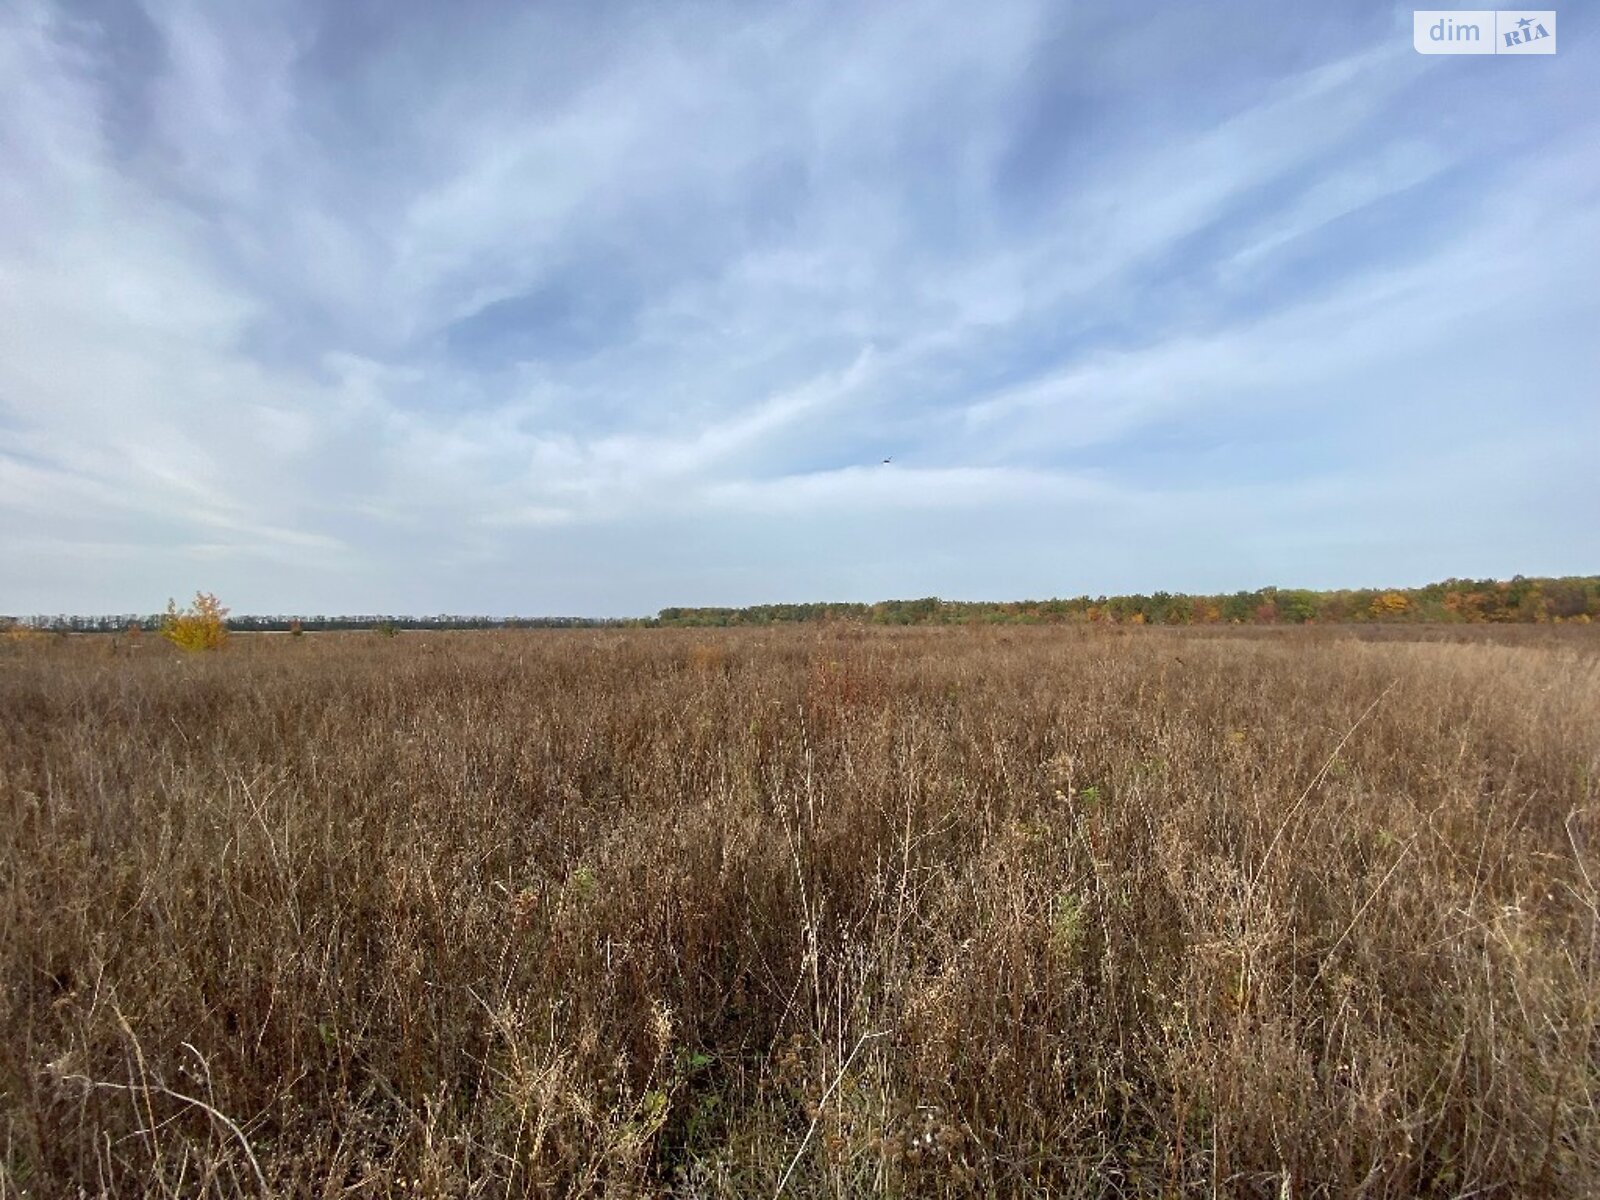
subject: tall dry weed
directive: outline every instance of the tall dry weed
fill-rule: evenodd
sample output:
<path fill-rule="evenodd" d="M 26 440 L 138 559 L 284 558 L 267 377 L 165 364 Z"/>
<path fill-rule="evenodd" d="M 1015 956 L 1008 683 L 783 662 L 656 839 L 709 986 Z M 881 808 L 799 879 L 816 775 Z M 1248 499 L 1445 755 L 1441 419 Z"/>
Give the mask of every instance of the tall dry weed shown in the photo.
<path fill-rule="evenodd" d="M 5 645 L 0 678 L 0 1195 L 1074 1195 L 1592 1195 L 1600 1183 L 1596 1040 L 1600 922 L 1600 643 L 1589 630 L 1352 636 L 1329 630 L 852 630 L 467 633 L 414 638 L 236 636 L 227 656 L 106 655 L 91 638 Z"/>

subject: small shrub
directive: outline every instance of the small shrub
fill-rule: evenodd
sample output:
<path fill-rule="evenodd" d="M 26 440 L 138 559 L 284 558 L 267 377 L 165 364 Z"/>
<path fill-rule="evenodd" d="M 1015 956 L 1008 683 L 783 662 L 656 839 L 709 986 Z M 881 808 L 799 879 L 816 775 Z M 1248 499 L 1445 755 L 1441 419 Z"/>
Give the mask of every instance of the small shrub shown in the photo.
<path fill-rule="evenodd" d="M 187 610 L 180 610 L 170 598 L 162 624 L 162 635 L 183 650 L 192 652 L 218 650 L 224 645 L 227 635 L 225 618 L 228 611 L 213 594 L 198 591 L 192 604 Z"/>

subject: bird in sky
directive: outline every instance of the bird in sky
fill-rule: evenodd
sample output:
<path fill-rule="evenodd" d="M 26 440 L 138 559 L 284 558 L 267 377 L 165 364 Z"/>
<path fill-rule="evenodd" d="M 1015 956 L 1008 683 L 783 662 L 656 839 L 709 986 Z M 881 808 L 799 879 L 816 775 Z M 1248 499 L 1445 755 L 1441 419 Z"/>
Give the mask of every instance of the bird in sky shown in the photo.
<path fill-rule="evenodd" d="M 883 465 L 888 465 L 892 463 L 892 457 L 885 457 L 882 461 Z"/>

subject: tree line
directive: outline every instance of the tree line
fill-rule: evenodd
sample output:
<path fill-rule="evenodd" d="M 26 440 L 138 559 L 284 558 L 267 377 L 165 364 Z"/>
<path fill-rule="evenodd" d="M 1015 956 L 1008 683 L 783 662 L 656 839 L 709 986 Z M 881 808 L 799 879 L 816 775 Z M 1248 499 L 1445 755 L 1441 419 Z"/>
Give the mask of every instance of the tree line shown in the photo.
<path fill-rule="evenodd" d="M 426 630 L 430 631 L 519 628 L 598 628 L 645 624 L 651 622 L 627 619 L 570 617 L 502 617 L 445 615 L 429 616 L 362 614 L 334 616 L 306 615 L 248 615 L 228 616 L 223 624 L 231 632 L 258 632 L 375 631 Z M 147 633 L 161 631 L 167 615 L 126 613 L 109 615 L 37 615 L 26 617 L 0 617 L 0 628 L 7 625 L 48 632 L 77 633 L 117 633 L 136 628 Z"/>
<path fill-rule="evenodd" d="M 1385 622 L 1587 622 L 1600 616 L 1600 576 L 1533 578 L 1517 576 L 1509 581 L 1454 579 L 1410 589 L 1357 589 L 1321 590 L 1268 588 L 1215 595 L 1195 595 L 1162 591 L 1144 594 L 1001 602 L 946 601 L 935 597 L 867 603 L 772 604 L 743 607 L 675 607 L 661 610 L 654 623 L 666 626 L 745 626 L 842 620 L 891 625 L 994 623 L 1221 624 L 1279 624 Z"/>
<path fill-rule="evenodd" d="M 341 630 L 424 631 L 484 629 L 688 627 L 726 627 L 845 621 L 890 625 L 1101 623 L 1122 625 L 1358 623 L 1362 622 L 1513 623 L 1587 623 L 1600 617 L 1600 576 L 1533 578 L 1517 576 L 1509 580 L 1451 579 L 1417 588 L 1314 590 L 1271 587 L 1206 596 L 1171 592 L 1002 602 L 945 600 L 935 597 L 867 603 L 837 602 L 770 604 L 741 607 L 668 607 L 653 617 L 636 618 L 366 615 L 228 615 L 225 628 L 237 632 L 308 632 Z M 63 633 L 110 633 L 130 630 L 161 631 L 166 614 L 0 616 L 0 626 Z"/>

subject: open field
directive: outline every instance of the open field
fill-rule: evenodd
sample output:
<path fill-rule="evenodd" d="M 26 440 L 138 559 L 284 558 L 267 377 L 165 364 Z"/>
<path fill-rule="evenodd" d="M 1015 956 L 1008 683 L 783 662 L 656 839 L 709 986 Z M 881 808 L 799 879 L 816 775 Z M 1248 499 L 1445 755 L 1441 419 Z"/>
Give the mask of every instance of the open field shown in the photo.
<path fill-rule="evenodd" d="M 1600 626 L 1502 630 L 1154 629 L 637 631 L 235 637 L 222 653 L 183 657 L 156 639 L 73 638 L 0 646 L 0 1197 L 93 1194 L 326 1196 L 1044 1194 L 1583 1196 L 1600 1192 Z"/>

